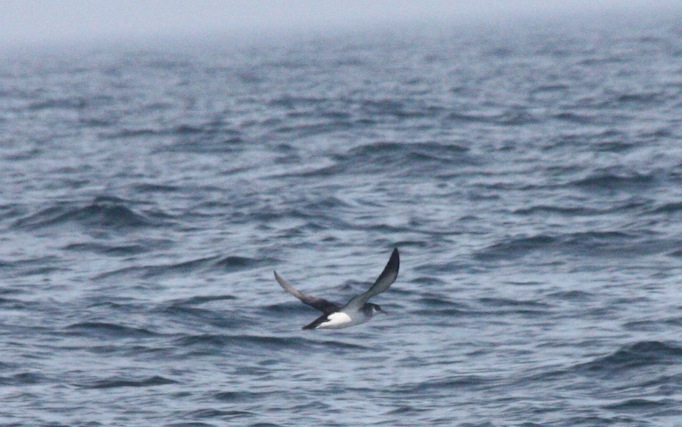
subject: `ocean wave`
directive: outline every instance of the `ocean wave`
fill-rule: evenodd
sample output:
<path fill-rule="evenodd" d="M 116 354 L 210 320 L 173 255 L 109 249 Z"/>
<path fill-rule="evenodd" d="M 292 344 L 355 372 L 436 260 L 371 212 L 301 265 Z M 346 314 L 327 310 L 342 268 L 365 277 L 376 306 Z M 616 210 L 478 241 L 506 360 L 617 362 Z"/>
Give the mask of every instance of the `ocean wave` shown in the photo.
<path fill-rule="evenodd" d="M 19 387 L 23 386 L 34 385 L 44 383 L 48 381 L 47 377 L 39 373 L 33 372 L 23 372 L 7 376 L 0 376 L 0 385 L 7 386 L 14 386 Z"/>
<path fill-rule="evenodd" d="M 173 384 L 178 384 L 178 381 L 170 379 L 158 375 L 142 379 L 129 379 L 117 376 L 85 383 L 75 384 L 75 386 L 84 389 L 98 389 L 121 388 L 132 387 L 136 388 L 141 387 L 151 387 L 168 385 Z"/>
<path fill-rule="evenodd" d="M 229 270 L 243 270 L 272 265 L 279 261 L 271 258 L 254 258 L 238 256 L 228 256 L 220 258 L 213 262 L 213 266 Z"/>
<path fill-rule="evenodd" d="M 135 277 L 147 279 L 167 275 L 182 274 L 186 274 L 203 269 L 211 265 L 216 258 L 210 257 L 180 262 L 172 264 L 156 265 L 138 266 L 126 267 L 102 273 L 96 276 L 95 280 L 109 279 L 122 276 L 127 277 Z"/>
<path fill-rule="evenodd" d="M 201 296 L 196 296 L 168 301 L 173 306 L 199 305 L 208 303 L 216 301 L 235 300 L 236 297 L 229 295 L 199 295 Z"/>
<path fill-rule="evenodd" d="M 212 256 L 174 263 L 153 265 L 125 267 L 97 275 L 94 279 L 108 279 L 113 277 L 126 276 L 145 278 L 145 279 L 167 275 L 187 274 L 200 271 L 207 271 L 215 269 L 226 270 L 229 272 L 246 270 L 276 263 L 276 260 L 265 258 L 260 259 L 236 256 L 221 257 L 217 256 Z"/>
<path fill-rule="evenodd" d="M 180 139 L 174 143 L 161 146 L 154 152 L 158 154 L 167 152 L 174 153 L 204 154 L 209 155 L 234 153 L 242 150 L 244 141 L 241 137 L 237 136 L 227 137 L 222 134 L 215 134 L 211 131 L 194 136 L 192 133 L 183 133 L 176 135 Z M 243 170 L 243 168 L 236 168 L 236 170 Z"/>
<path fill-rule="evenodd" d="M 148 329 L 126 326 L 114 323 L 104 322 L 80 322 L 66 326 L 65 331 L 69 334 L 85 335 L 94 336 L 101 338 L 148 338 L 160 335 Z"/>
<path fill-rule="evenodd" d="M 353 148 L 344 154 L 335 155 L 334 160 L 338 163 L 326 173 L 351 172 L 355 173 L 360 172 L 373 173 L 378 172 L 387 173 L 387 165 L 391 165 L 392 170 L 396 173 L 404 174 L 406 170 L 416 173 L 421 173 L 434 167 L 443 168 L 447 167 L 449 172 L 453 167 L 475 164 L 477 160 L 470 155 L 468 148 L 456 143 L 424 142 L 405 143 L 385 141 L 380 141 Z"/>
<path fill-rule="evenodd" d="M 176 423 L 174 422 L 168 423 L 164 423 L 164 427 L 215 427 L 215 424 L 211 423 L 212 424 L 202 422 L 198 422 L 194 421 L 195 422 L 180 422 Z M 269 425 L 266 427 L 280 427 L 276 425 L 271 426 Z M 239 413 L 247 413 L 243 411 Z"/>
<path fill-rule="evenodd" d="M 59 271 L 63 269 L 57 266 L 64 260 L 56 256 L 41 256 L 43 257 L 21 259 L 9 261 L 0 260 L 0 271 L 5 270 L 16 276 L 22 276 L 41 275 Z"/>
<path fill-rule="evenodd" d="M 506 260 L 521 258 L 539 250 L 545 251 L 549 250 L 558 251 L 568 256 L 593 256 L 598 255 L 613 256 L 615 248 L 619 250 L 619 255 L 623 255 L 622 246 L 624 242 L 637 240 L 636 236 L 629 233 L 617 231 L 587 231 L 553 235 L 542 234 L 520 238 L 510 237 L 476 252 L 474 258 L 483 261 Z M 644 248 L 636 245 L 630 245 L 627 253 L 635 255 L 644 253 Z M 665 251 L 669 245 L 665 244 L 659 248 L 655 248 L 645 245 L 647 250 Z"/>
<path fill-rule="evenodd" d="M 414 313 L 422 316 L 451 317 L 473 316 L 477 315 L 476 311 L 466 304 L 452 301 L 451 299 L 440 295 L 427 295 L 429 294 L 423 296 L 415 301 L 421 308 L 414 310 Z"/>
<path fill-rule="evenodd" d="M 479 298 L 479 302 L 484 305 L 489 306 L 500 307 L 523 308 L 548 308 L 552 306 L 547 303 L 535 300 L 520 300 L 508 298 L 494 297 L 482 297 L 484 298 Z"/>
<path fill-rule="evenodd" d="M 267 396 L 272 394 L 272 392 L 262 392 L 240 391 L 224 391 L 213 395 L 213 399 L 225 402 L 252 402 L 256 400 L 264 398 Z"/>
<path fill-rule="evenodd" d="M 289 124 L 280 126 L 274 129 L 273 133 L 280 136 L 294 136 L 298 138 L 312 137 L 313 136 L 322 135 L 345 130 L 350 130 L 356 126 L 354 122 L 340 118 L 335 118 L 335 119 L 311 123 Z"/>
<path fill-rule="evenodd" d="M 573 181 L 569 184 L 579 188 L 589 190 L 611 190 L 609 191 L 624 190 L 628 191 L 630 190 L 650 188 L 657 182 L 657 177 L 653 174 L 643 174 L 638 172 L 630 171 L 619 172 L 619 171 L 604 170 L 595 173 L 585 178 Z"/>
<path fill-rule="evenodd" d="M 417 309 L 412 311 L 413 314 L 423 316 L 436 317 L 440 317 L 448 319 L 457 318 L 468 318 L 477 315 L 482 315 L 471 310 L 452 307 L 450 308 L 439 308 Z"/>
<path fill-rule="evenodd" d="M 249 320 L 235 316 L 226 316 L 224 312 L 218 309 L 214 310 L 198 307 L 192 303 L 187 303 L 177 302 L 179 303 L 164 304 L 154 309 L 153 313 L 161 313 L 169 318 L 176 324 L 207 325 L 222 329 L 228 329 L 233 330 L 248 326 Z M 219 299 L 235 299 L 233 297 Z"/>
<path fill-rule="evenodd" d="M 682 360 L 682 347 L 669 343 L 658 341 L 641 341 L 623 347 L 612 353 L 605 356 L 599 357 L 589 362 L 582 364 L 576 366 L 576 369 L 587 374 L 610 373 L 616 373 L 624 374 L 628 371 L 639 368 L 661 365 L 666 365 L 679 364 Z"/>
<path fill-rule="evenodd" d="M 534 215 L 538 214 L 540 215 L 551 214 L 567 216 L 586 216 L 597 215 L 604 212 L 597 209 L 585 207 L 573 207 L 549 205 L 542 204 L 514 210 L 513 213 L 517 215 Z"/>
<path fill-rule="evenodd" d="M 676 250 L 669 253 L 668 256 L 669 256 L 673 257 L 678 258 L 682 257 L 682 249 L 678 249 L 680 250 Z"/>
<path fill-rule="evenodd" d="M 601 406 L 605 409 L 622 412 L 625 411 L 631 411 L 639 413 L 642 411 L 655 409 L 656 410 L 667 407 L 672 408 L 678 408 L 679 402 L 673 399 L 657 399 L 635 398 L 630 398 Z"/>
<path fill-rule="evenodd" d="M 76 224 L 90 228 L 122 230 L 131 228 L 154 227 L 167 224 L 168 215 L 159 213 L 152 216 L 148 214 L 142 214 L 134 211 L 126 205 L 128 203 L 121 199 L 109 197 L 98 197 L 91 204 L 79 207 L 59 206 L 50 207 L 15 221 L 12 227 L 31 230 L 67 224 Z"/>
<path fill-rule="evenodd" d="M 0 297 L 0 308 L 8 310 L 25 310 L 38 309 L 40 304 L 33 302 L 16 299 Z"/>
<path fill-rule="evenodd" d="M 378 160 L 387 157 L 401 156 L 407 154 L 413 154 L 421 156 L 427 159 L 431 158 L 436 159 L 453 160 L 470 150 L 465 147 L 454 143 L 450 144 L 434 142 L 425 142 L 405 143 L 386 141 L 380 141 L 353 148 L 347 153 L 345 158 L 352 160 L 362 160 L 367 161 Z"/>
<path fill-rule="evenodd" d="M 445 109 L 435 105 L 424 105 L 421 103 L 396 99 L 378 99 L 376 100 L 365 100 L 360 102 L 360 111 L 363 117 L 371 119 L 375 117 L 388 116 L 401 119 L 439 117 Z"/>
<path fill-rule="evenodd" d="M 249 350 L 261 352 L 266 351 L 276 351 L 293 350 L 298 352 L 306 349 L 322 348 L 353 351 L 361 349 L 366 350 L 370 348 L 361 345 L 335 340 L 326 340 L 320 341 L 316 339 L 310 339 L 298 337 L 267 336 L 251 335 L 242 334 L 238 335 L 214 334 L 196 334 L 192 335 L 187 335 L 176 338 L 174 342 L 177 347 L 188 349 L 193 349 L 197 352 L 204 354 L 215 354 L 216 349 L 234 349 Z"/>
<path fill-rule="evenodd" d="M 451 308 L 455 307 L 464 310 L 469 308 L 464 303 L 454 302 L 448 298 L 442 296 L 432 295 L 425 295 L 416 301 L 420 304 L 430 308 Z"/>
<path fill-rule="evenodd" d="M 234 419 L 245 417 L 254 416 L 253 412 L 242 410 L 227 410 L 211 408 L 200 408 L 184 414 L 184 417 L 191 419 L 195 418 L 204 419 L 216 418 L 221 420 Z M 247 392 L 222 392 L 227 394 L 223 396 L 219 393 L 213 396 L 216 400 L 225 401 L 248 401 L 248 395 L 247 399 L 243 399 L 238 393 L 249 393 Z M 196 423 L 198 422 L 191 423 L 183 422 L 184 423 L 170 424 L 165 424 L 164 427 L 214 427 L 215 424 Z M 230 400 L 230 396 L 229 393 L 237 393 L 233 400 Z"/>
<path fill-rule="evenodd" d="M 492 114 L 472 113 L 467 113 L 453 112 L 446 115 L 445 119 L 452 122 L 465 123 L 481 123 L 492 124 L 502 126 L 519 126 L 531 124 L 539 122 L 538 118 L 528 111 L 524 109 L 513 109 Z"/>
<path fill-rule="evenodd" d="M 643 107 L 652 104 L 656 104 L 666 100 L 666 96 L 661 92 L 640 92 L 636 93 L 626 93 L 617 95 L 613 100 L 614 107 L 620 107 L 632 104 L 637 107 Z"/>
<path fill-rule="evenodd" d="M 13 219 L 19 216 L 21 216 L 24 211 L 22 206 L 18 204 L 13 203 L 4 204 L 0 205 L 0 222 L 3 221 Z"/>
<path fill-rule="evenodd" d="M 136 192 L 143 193 L 173 193 L 181 191 L 181 187 L 173 185 L 162 184 L 154 183 L 141 183 L 133 185 Z"/>
<path fill-rule="evenodd" d="M 148 127 L 126 128 L 118 130 L 114 133 L 103 135 L 104 138 L 111 139 L 123 139 L 134 138 L 144 136 L 185 136 L 205 134 L 213 134 L 218 133 L 218 129 L 214 123 L 194 124 L 181 123 L 168 127 Z M 233 130 L 225 129 L 223 134 L 236 136 L 239 133 Z"/>
<path fill-rule="evenodd" d="M 464 375 L 460 376 L 454 375 L 452 377 L 444 378 L 438 378 L 399 387 L 398 392 L 410 394 L 419 393 L 429 393 L 450 392 L 468 390 L 473 390 L 488 386 L 494 383 L 494 379 L 484 377 L 477 375 Z"/>
<path fill-rule="evenodd" d="M 596 116 L 571 112 L 563 112 L 554 115 L 553 117 L 558 120 L 583 125 L 593 124 L 598 122 L 598 118 Z"/>
<path fill-rule="evenodd" d="M 647 213 L 654 214 L 674 214 L 682 211 L 682 202 L 673 202 L 669 203 L 666 203 L 649 210 Z"/>
<path fill-rule="evenodd" d="M 583 291 L 575 290 L 568 291 L 564 291 L 554 292 L 547 295 L 548 299 L 553 299 L 573 301 L 587 301 L 594 297 L 593 293 Z"/>
<path fill-rule="evenodd" d="M 69 110 L 73 109 L 77 110 L 84 109 L 88 104 L 87 99 L 80 97 L 68 97 L 66 98 L 56 98 L 32 102 L 27 108 L 30 110 L 35 111 L 57 109 L 64 109 Z"/>
<path fill-rule="evenodd" d="M 63 249 L 68 251 L 85 252 L 91 252 L 105 255 L 122 256 L 126 256 L 138 254 L 146 252 L 152 249 L 144 246 L 136 244 L 126 245 L 111 245 L 96 243 L 74 243 L 65 245 Z"/>
<path fill-rule="evenodd" d="M 679 328 L 682 324 L 682 317 L 669 317 L 669 318 L 645 320 L 636 320 L 623 323 L 623 327 L 627 330 L 636 331 L 646 331 L 650 332 L 659 331 L 664 331 L 670 328 Z"/>

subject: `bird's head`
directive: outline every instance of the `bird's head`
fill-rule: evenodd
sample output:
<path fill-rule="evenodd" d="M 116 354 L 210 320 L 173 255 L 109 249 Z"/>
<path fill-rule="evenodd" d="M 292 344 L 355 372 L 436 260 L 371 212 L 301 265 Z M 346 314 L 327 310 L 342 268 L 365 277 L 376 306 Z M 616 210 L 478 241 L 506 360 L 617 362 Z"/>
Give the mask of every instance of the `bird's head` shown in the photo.
<path fill-rule="evenodd" d="M 379 305 L 371 303 L 368 303 L 371 309 L 371 314 L 374 315 L 378 313 L 388 314 L 379 306 Z"/>

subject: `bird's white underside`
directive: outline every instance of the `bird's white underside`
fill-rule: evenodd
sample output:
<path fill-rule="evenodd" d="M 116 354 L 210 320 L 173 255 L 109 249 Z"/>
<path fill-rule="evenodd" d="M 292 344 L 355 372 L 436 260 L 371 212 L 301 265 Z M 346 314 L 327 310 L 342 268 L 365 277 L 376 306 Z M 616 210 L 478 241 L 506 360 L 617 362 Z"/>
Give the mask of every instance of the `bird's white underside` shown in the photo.
<path fill-rule="evenodd" d="M 355 324 L 349 315 L 343 312 L 336 312 L 332 313 L 328 316 L 328 320 L 320 324 L 316 329 L 325 328 L 331 328 L 329 329 L 338 328 L 342 328 L 350 326 Z"/>

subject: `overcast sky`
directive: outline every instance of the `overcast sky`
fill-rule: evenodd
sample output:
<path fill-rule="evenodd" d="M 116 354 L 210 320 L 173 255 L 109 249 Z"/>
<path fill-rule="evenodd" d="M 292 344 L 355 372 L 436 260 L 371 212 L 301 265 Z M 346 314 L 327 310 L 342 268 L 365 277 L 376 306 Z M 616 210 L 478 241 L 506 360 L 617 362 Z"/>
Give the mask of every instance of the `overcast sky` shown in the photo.
<path fill-rule="evenodd" d="M 519 17 L 532 17 L 619 12 L 637 13 L 672 8 L 682 9 L 682 0 L 388 0 L 0 0 L 0 46 L 67 42 L 132 39 L 163 39 L 169 37 L 200 37 L 215 34 L 229 34 L 254 35 L 266 33 L 316 31 L 395 25 L 436 21 L 457 23 L 475 20 L 502 21 Z"/>

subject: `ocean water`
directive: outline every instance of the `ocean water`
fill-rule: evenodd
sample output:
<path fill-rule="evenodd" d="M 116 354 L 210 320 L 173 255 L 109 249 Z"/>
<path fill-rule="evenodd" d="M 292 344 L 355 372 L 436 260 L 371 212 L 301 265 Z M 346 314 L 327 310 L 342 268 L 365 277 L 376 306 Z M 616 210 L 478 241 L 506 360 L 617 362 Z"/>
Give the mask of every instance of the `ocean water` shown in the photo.
<path fill-rule="evenodd" d="M 116 46 L 3 53 L 0 80 L 0 424 L 8 426 L 321 426 L 371 425 L 392 426 L 681 426 L 682 420 L 682 15 L 655 18 L 523 25 L 404 29 L 265 41 L 240 45 Z M 394 247 L 401 249 L 401 272 L 391 289 L 373 300 L 390 313 L 358 327 L 332 331 L 301 331 L 318 313 L 284 292 L 272 278 L 275 269 L 302 291 L 341 302 L 366 289 L 381 271 Z"/>

